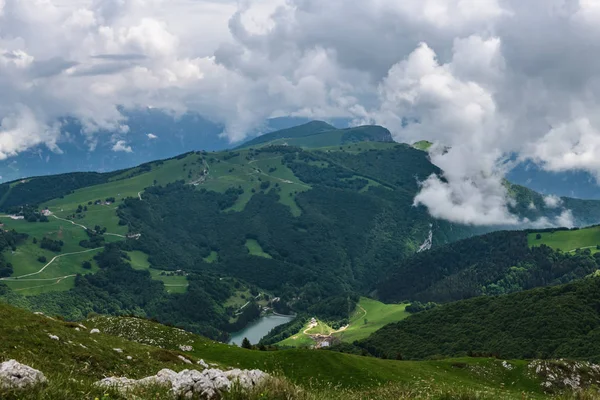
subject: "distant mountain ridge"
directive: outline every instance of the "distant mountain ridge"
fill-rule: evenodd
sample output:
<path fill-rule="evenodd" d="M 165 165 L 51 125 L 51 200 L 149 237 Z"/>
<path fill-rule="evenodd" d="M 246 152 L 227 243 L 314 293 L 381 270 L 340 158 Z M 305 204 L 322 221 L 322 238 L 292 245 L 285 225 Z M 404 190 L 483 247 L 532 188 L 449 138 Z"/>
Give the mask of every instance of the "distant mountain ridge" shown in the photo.
<path fill-rule="evenodd" d="M 0 162 L 0 183 L 33 176 L 50 175 L 75 172 L 108 172 L 128 168 L 151 161 L 173 157 L 186 152 L 199 150 L 218 151 L 233 147 L 227 138 L 220 136 L 225 127 L 221 125 L 192 112 L 176 116 L 159 109 L 148 108 L 133 110 L 122 110 L 128 132 L 99 131 L 90 136 L 82 133 L 83 127 L 79 121 L 69 118 L 63 120 L 63 138 L 57 143 L 60 151 L 55 152 L 50 150 L 44 145 L 39 145 Z M 309 122 L 307 118 L 291 117 L 279 117 L 266 120 L 260 129 L 247 132 L 250 138 L 262 132 L 270 132 L 289 128 Z M 335 119 L 331 122 L 338 127 L 347 126 L 347 120 Z M 332 125 L 327 124 L 328 129 L 337 129 Z"/>
<path fill-rule="evenodd" d="M 368 125 L 342 129 L 338 129 L 328 123 L 321 121 L 312 121 L 305 124 L 262 135 L 247 142 L 238 147 L 238 149 L 269 144 L 279 144 L 309 148 L 314 148 L 334 146 L 342 146 L 350 143 L 365 142 L 372 142 L 393 143 L 394 141 L 389 130 L 380 126 L 372 125 Z"/>

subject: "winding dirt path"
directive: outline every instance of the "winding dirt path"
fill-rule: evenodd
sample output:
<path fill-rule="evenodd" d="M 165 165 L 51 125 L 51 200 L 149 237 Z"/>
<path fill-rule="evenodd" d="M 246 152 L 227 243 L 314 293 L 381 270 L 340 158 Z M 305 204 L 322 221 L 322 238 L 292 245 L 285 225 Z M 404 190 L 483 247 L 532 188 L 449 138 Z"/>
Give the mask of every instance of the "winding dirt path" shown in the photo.
<path fill-rule="evenodd" d="M 51 286 L 59 284 L 62 280 L 73 277 L 77 276 L 75 275 L 70 275 L 62 277 L 54 278 L 50 279 L 52 280 L 56 280 L 57 281 L 51 284 L 40 285 L 31 287 L 28 287 L 13 289 L 15 291 L 21 291 L 26 290 Z M 23 280 L 26 281 L 36 281 L 34 280 Z"/>
<path fill-rule="evenodd" d="M 39 271 L 32 273 L 27 274 L 16 277 L 12 277 L 0 278 L 0 280 L 12 281 L 13 280 L 18 280 L 21 278 L 23 278 L 40 274 L 56 260 L 63 257 L 71 255 L 81 254 L 99 250 L 104 248 L 102 247 L 97 247 L 99 248 L 89 249 L 84 251 L 67 253 L 55 256 L 52 260 L 42 267 Z"/>
<path fill-rule="evenodd" d="M 568 251 L 568 253 L 576 252 L 578 250 L 588 249 L 595 248 L 598 246 L 596 245 L 592 246 L 580 247 L 579 248 L 573 249 Z"/>
<path fill-rule="evenodd" d="M 56 215 L 52 214 L 52 218 L 53 217 L 56 219 L 64 221 L 72 224 L 73 225 L 78 226 L 86 230 L 89 229 L 85 226 L 80 224 L 75 223 L 74 221 L 58 217 Z"/>

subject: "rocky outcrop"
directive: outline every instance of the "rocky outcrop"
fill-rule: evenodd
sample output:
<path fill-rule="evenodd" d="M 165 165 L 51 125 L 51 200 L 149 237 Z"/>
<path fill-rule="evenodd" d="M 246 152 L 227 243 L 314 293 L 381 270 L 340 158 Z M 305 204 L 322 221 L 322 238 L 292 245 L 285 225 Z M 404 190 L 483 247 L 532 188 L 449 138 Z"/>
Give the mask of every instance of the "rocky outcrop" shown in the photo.
<path fill-rule="evenodd" d="M 14 360 L 10 360 L 0 364 L 0 387 L 11 389 L 22 389 L 45 383 L 47 380 L 43 373 L 38 370 L 22 364 Z"/>
<path fill-rule="evenodd" d="M 529 371 L 542 380 L 541 387 L 548 392 L 553 392 L 563 390 L 577 390 L 588 387 L 600 385 L 600 365 L 590 363 L 583 361 L 555 360 L 535 360 L 528 364 Z"/>
<path fill-rule="evenodd" d="M 186 398 L 198 397 L 202 399 L 213 399 L 218 398 L 221 393 L 229 391 L 234 383 L 245 389 L 250 389 L 268 377 L 269 375 L 259 370 L 242 370 L 236 369 L 228 371 L 224 371 L 217 369 L 207 369 L 201 372 L 196 370 L 185 370 L 178 373 L 168 369 L 163 369 L 156 375 L 137 380 L 125 378 L 113 377 L 106 378 L 96 383 L 97 386 L 116 388 L 123 392 L 127 392 L 137 387 L 156 385 L 163 385 L 169 387 L 174 397 L 182 396 Z"/>

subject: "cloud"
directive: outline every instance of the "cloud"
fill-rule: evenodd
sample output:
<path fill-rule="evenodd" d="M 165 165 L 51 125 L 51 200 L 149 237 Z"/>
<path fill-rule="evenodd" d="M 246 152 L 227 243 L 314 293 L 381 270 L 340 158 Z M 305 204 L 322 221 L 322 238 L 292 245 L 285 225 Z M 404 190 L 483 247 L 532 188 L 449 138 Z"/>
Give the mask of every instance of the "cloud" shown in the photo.
<path fill-rule="evenodd" d="M 461 224 L 472 225 L 514 225 L 522 222 L 508 211 L 506 199 L 506 192 L 503 187 L 494 185 L 495 181 L 482 180 L 478 182 L 467 179 L 455 182 L 450 186 L 435 175 L 432 175 L 423 182 L 420 193 L 415 197 L 414 204 L 426 206 L 432 216 Z M 487 186 L 481 188 L 480 183 Z"/>
<path fill-rule="evenodd" d="M 122 152 L 131 153 L 133 152 L 132 147 L 128 145 L 126 141 L 122 140 L 118 140 L 112 147 L 112 151 L 117 152 Z"/>
<path fill-rule="evenodd" d="M 556 218 L 555 225 L 558 226 L 562 227 L 573 228 L 575 225 L 574 218 L 572 213 L 571 210 L 565 210 Z"/>
<path fill-rule="evenodd" d="M 48 148 L 57 152 L 61 152 L 56 143 L 60 133 L 60 126 L 57 122 L 55 125 L 46 125 L 40 124 L 31 110 L 20 103 L 16 108 L 15 112 L 4 117 L 0 121 L 0 161 L 5 159 L 38 144 L 45 143 Z"/>
<path fill-rule="evenodd" d="M 144 54 L 138 54 L 133 53 L 129 54 L 103 54 L 92 56 L 90 58 L 106 60 L 121 61 L 132 61 L 143 60 L 147 58 Z"/>
<path fill-rule="evenodd" d="M 425 206 L 436 216 L 473 224 L 516 223 L 502 179 L 518 154 L 518 161 L 528 160 L 549 171 L 584 170 L 600 178 L 600 13 L 595 1 L 485 0 L 367 0 L 354 3 L 342 0 L 131 0 L 0 0 L 0 121 L 0 157 L 9 157 L 41 143 L 57 151 L 64 137 L 59 121 L 66 116 L 82 120 L 86 141 L 92 148 L 102 132 L 124 132 L 128 123 L 120 110 L 151 105 L 175 113 L 196 112 L 224 126 L 223 136 L 235 143 L 244 139 L 268 117 L 286 115 L 320 118 L 346 117 L 356 121 L 386 125 L 398 141 L 431 140 L 452 151 L 432 151 L 431 160 L 444 170 L 444 177 L 429 177 L 414 202 Z"/>
<path fill-rule="evenodd" d="M 545 206 L 548 208 L 557 208 L 561 206 L 563 202 L 561 198 L 557 196 L 553 195 L 548 195 L 543 198 Z"/>
<path fill-rule="evenodd" d="M 152 139 L 151 140 L 159 138 L 158 137 L 158 136 L 152 133 L 148 133 L 147 135 L 148 139 Z"/>

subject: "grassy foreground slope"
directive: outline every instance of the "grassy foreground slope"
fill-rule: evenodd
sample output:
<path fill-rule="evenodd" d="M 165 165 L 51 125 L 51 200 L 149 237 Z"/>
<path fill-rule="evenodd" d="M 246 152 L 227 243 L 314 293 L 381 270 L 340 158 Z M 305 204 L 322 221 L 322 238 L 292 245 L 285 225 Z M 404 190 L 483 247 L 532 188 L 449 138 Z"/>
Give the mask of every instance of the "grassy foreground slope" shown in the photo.
<path fill-rule="evenodd" d="M 154 374 L 164 367 L 179 370 L 195 367 L 180 360 L 179 355 L 195 363 L 200 358 L 219 367 L 256 368 L 281 376 L 304 389 L 311 397 L 299 397 L 293 393 L 281 398 L 292 399 L 379 398 L 390 399 L 409 398 L 455 398 L 439 396 L 443 393 L 479 393 L 479 398 L 544 398 L 540 377 L 531 374 L 526 361 L 510 361 L 510 370 L 498 360 L 486 359 L 464 359 L 420 362 L 412 362 L 376 359 L 325 351 L 296 350 L 276 351 L 265 351 L 248 350 L 214 342 L 178 329 L 135 318 L 95 317 L 79 325 L 31 313 L 0 304 L 0 338 L 0 361 L 14 359 L 44 372 L 50 383 L 48 387 L 26 397 L 0 391 L 1 398 L 50 398 L 58 394 L 65 399 L 86 399 L 105 394 L 92 386 L 92 382 L 107 376 L 123 376 L 138 378 Z M 192 351 L 181 351 L 180 346 L 191 346 Z M 100 334 L 90 334 L 92 328 L 100 329 Z M 117 393 L 110 393 L 110 398 L 121 398 Z M 56 336 L 58 340 L 49 337 Z"/>
<path fill-rule="evenodd" d="M 504 358 L 573 358 L 600 361 L 600 278 L 591 277 L 569 284 L 555 287 L 541 288 L 497 297 L 481 297 L 449 304 L 416 314 L 403 321 L 388 325 L 358 344 L 373 355 L 391 357 L 400 354 L 405 358 L 418 359 L 436 356 L 457 356 L 471 354 L 494 354 Z"/>

